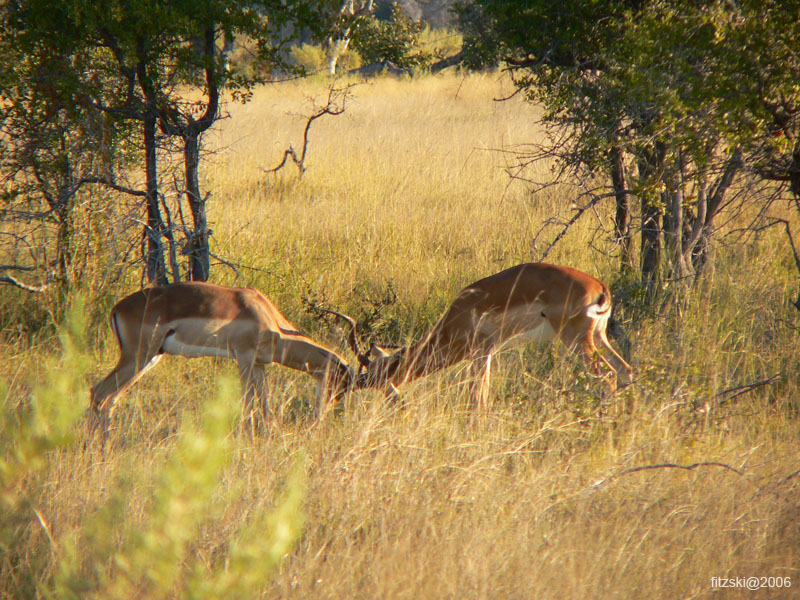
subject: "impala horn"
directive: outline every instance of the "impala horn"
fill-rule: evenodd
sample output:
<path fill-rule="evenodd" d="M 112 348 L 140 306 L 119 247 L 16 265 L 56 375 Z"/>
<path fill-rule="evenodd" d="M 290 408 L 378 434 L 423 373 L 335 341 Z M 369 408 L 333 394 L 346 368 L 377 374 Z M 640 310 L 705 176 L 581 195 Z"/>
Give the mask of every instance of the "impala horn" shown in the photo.
<path fill-rule="evenodd" d="M 360 348 L 357 337 L 357 324 L 353 318 L 340 312 L 330 309 L 324 308 L 320 308 L 321 311 L 335 315 L 348 322 L 350 326 L 350 330 L 348 336 L 348 342 L 351 348 L 358 358 L 360 365 L 365 368 L 369 367 L 371 362 L 368 356 Z"/>

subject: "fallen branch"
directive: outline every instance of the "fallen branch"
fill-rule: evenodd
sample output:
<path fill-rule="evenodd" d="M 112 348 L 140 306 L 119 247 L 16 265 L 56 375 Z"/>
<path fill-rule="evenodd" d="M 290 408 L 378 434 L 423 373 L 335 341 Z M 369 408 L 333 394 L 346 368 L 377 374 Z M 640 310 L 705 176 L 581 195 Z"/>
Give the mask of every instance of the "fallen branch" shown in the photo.
<path fill-rule="evenodd" d="M 719 403 L 720 406 L 732 400 L 737 397 L 760 387 L 774 383 L 780 379 L 780 374 L 775 374 L 769 378 L 751 383 L 740 385 L 727 389 L 715 394 L 714 398 L 722 398 Z M 723 397 L 728 394 L 733 394 L 726 398 Z"/>
<path fill-rule="evenodd" d="M 725 469 L 735 473 L 740 476 L 746 475 L 742 471 L 722 462 L 710 461 L 693 463 L 688 465 L 683 465 L 675 463 L 666 463 L 633 467 L 592 484 L 592 488 L 596 489 L 610 482 L 623 476 L 638 472 L 659 469 L 676 469 L 693 471 L 701 467 L 717 467 Z"/>

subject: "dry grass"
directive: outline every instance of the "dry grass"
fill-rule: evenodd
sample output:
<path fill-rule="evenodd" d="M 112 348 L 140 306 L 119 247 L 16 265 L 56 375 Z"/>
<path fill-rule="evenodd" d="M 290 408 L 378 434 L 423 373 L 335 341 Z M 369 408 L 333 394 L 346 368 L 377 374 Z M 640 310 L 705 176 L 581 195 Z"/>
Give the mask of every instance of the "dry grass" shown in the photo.
<path fill-rule="evenodd" d="M 211 574 L 224 571 L 229 541 L 242 526 L 273 507 L 297 458 L 305 462 L 306 477 L 303 536 L 262 588 L 265 598 L 695 598 L 794 597 L 792 590 L 712 590 L 711 577 L 781 576 L 800 586 L 800 507 L 797 318 L 787 307 L 792 275 L 778 234 L 747 248 L 719 250 L 716 270 L 700 291 L 652 315 L 634 314 L 630 323 L 638 382 L 611 398 L 559 349 L 529 349 L 503 357 L 495 383 L 493 408 L 482 415 L 469 411 L 462 370 L 456 369 L 403 388 L 405 408 L 385 404 L 378 394 L 360 392 L 347 400 L 344 413 L 321 424 L 310 423 L 302 406 L 314 396 L 310 380 L 277 368 L 271 371 L 272 402 L 284 419 L 268 436 L 234 435 L 208 510 L 200 518 L 181 559 Z M 203 175 L 213 195 L 212 219 L 217 252 L 242 264 L 246 282 L 268 292 L 290 319 L 334 346 L 341 340 L 304 310 L 301 298 L 308 293 L 349 311 L 366 313 L 392 285 L 398 301 L 383 304 L 384 330 L 401 340 L 416 336 L 435 319 L 457 290 L 474 279 L 531 258 L 530 239 L 542 221 L 570 199 L 563 189 L 533 198 L 522 184 L 509 185 L 499 147 L 535 140 L 534 110 L 520 101 L 492 102 L 511 90 L 494 75 L 378 81 L 358 87 L 345 115 L 320 120 L 312 127 L 308 172 L 300 183 L 289 168 L 275 179 L 259 169 L 276 165 L 289 139 L 298 146 L 304 119 L 285 114 L 299 111 L 307 95 L 322 96 L 323 83 L 297 83 L 257 91 L 252 104 L 227 106 L 231 116 L 208 141 L 217 149 Z M 70 536 L 81 538 L 125 482 L 124 506 L 116 514 L 123 530 L 147 529 L 153 518 L 150 472 L 158 472 L 176 449 L 177 423 L 200 413 L 221 375 L 234 372 L 228 363 L 167 358 L 122 400 L 117 427 L 107 452 L 77 444 L 47 454 L 41 469 L 22 485 L 41 517 L 21 523 L 15 548 L 4 548 L 0 577 L 4 597 L 44 596 Z M 52 339 L 33 346 L 21 341 L 5 342 L 6 407 L 19 405 L 48 368 Z M 614 260 L 590 251 L 588 241 L 596 224 L 592 215 L 563 241 L 552 259 L 612 279 Z M 779 381 L 737 397 L 716 392 L 778 374 Z M 96 348 L 91 381 L 113 362 L 111 339 L 104 350 Z M 110 598 L 120 588 L 133 598 L 145 591 L 97 584 L 85 595 Z M 120 564 L 86 554 L 84 569 L 93 559 L 101 572 L 118 573 Z M 180 575 L 168 590 L 150 597 L 192 595 Z M 702 467 L 627 470 L 666 463 Z M 217 281 L 234 282 L 233 272 L 217 267 Z M 88 397 L 66 399 L 85 406 Z"/>

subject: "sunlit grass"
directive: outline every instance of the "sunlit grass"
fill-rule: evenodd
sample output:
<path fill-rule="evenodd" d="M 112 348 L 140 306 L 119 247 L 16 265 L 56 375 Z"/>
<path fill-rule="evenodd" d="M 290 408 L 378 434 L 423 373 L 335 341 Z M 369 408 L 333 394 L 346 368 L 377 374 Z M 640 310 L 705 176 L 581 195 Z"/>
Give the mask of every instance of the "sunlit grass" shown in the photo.
<path fill-rule="evenodd" d="M 755 245 L 718 248 L 714 270 L 696 291 L 667 304 L 622 310 L 632 342 L 636 382 L 613 397 L 560 347 L 509 352 L 498 361 L 490 411 L 471 411 L 463 365 L 403 387 L 404 407 L 388 403 L 376 392 L 357 392 L 346 399 L 344 412 L 316 425 L 308 415 L 314 392 L 310 377 L 270 367 L 271 405 L 281 417 L 279 426 L 254 439 L 227 426 L 240 410 L 235 392 L 214 390 L 236 372 L 232 362 L 167 357 L 122 398 L 106 452 L 86 441 L 82 420 L 68 426 L 76 437 L 60 448 L 41 450 L 26 477 L 3 480 L 3 491 L 28 500 L 4 522 L 0 588 L 8 597 L 132 597 L 405 598 L 668 598 L 749 597 L 740 591 L 711 593 L 711 577 L 782 576 L 800 585 L 798 377 L 800 324 L 788 301 L 797 288 L 780 231 L 768 231 Z M 499 75 L 451 76 L 377 80 L 357 86 L 345 115 L 320 119 L 312 126 L 306 176 L 300 181 L 290 165 L 275 177 L 261 170 L 275 166 L 290 141 L 298 146 L 304 123 L 304 98 L 325 96 L 325 82 L 298 82 L 256 90 L 252 104 L 226 106 L 230 115 L 205 142 L 212 153 L 202 167 L 203 188 L 209 190 L 214 252 L 236 265 L 243 278 L 224 265 L 215 265 L 212 279 L 220 283 L 257 286 L 271 296 L 288 319 L 343 353 L 342 333 L 305 310 L 304 295 L 362 317 L 379 308 L 376 331 L 402 343 L 421 335 L 465 284 L 533 257 L 532 238 L 547 218 L 570 207 L 570 190 L 556 187 L 534 196 L 522 182 L 509 182 L 502 147 L 536 140 L 535 109 L 518 100 L 494 102 L 512 90 Z M 24 416 L 62 355 L 56 338 L 8 336 L 2 342 L 5 415 Z M 611 282 L 616 276 L 614 259 L 588 245 L 598 225 L 608 223 L 608 207 L 601 207 L 572 229 L 547 260 L 577 267 Z M 116 345 L 104 324 L 90 336 L 76 386 L 53 388 L 52 400 L 79 414 L 88 406 L 88 388 L 115 362 Z M 101 289 L 84 312 L 90 316 L 134 284 Z M 4 461 L 27 429 L 5 427 Z M 718 463 L 687 469 L 669 467 L 627 472 L 643 465 Z M 282 522 L 300 537 L 263 534 Z M 763 592 L 764 597 L 792 597 L 792 589 Z"/>

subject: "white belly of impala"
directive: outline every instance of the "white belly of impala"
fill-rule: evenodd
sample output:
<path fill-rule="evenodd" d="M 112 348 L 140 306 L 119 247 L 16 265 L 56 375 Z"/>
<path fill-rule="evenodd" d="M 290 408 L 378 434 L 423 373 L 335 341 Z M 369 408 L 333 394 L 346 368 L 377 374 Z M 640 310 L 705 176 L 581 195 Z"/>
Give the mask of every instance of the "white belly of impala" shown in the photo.
<path fill-rule="evenodd" d="M 171 334 L 165 338 L 162 347 L 163 352 L 167 354 L 178 355 L 189 358 L 204 357 L 211 357 L 234 358 L 226 346 L 218 346 L 213 344 L 214 338 L 209 338 L 209 344 L 205 345 L 193 345 L 183 343 L 176 339 L 176 334 Z"/>
<path fill-rule="evenodd" d="M 537 344 L 543 344 L 551 342 L 556 336 L 556 333 L 547 320 L 543 319 L 539 325 L 533 328 L 519 334 L 509 339 L 506 347 L 516 347 L 532 343 Z"/>
<path fill-rule="evenodd" d="M 521 346 L 532 343 L 543 344 L 550 342 L 556 337 L 556 333 L 547 319 L 541 316 L 542 309 L 537 305 L 532 305 L 521 309 L 513 310 L 505 313 L 502 323 L 491 320 L 483 321 L 480 326 L 481 332 L 491 338 L 500 330 L 520 331 L 519 333 L 500 341 L 496 350 L 507 349 Z"/>

